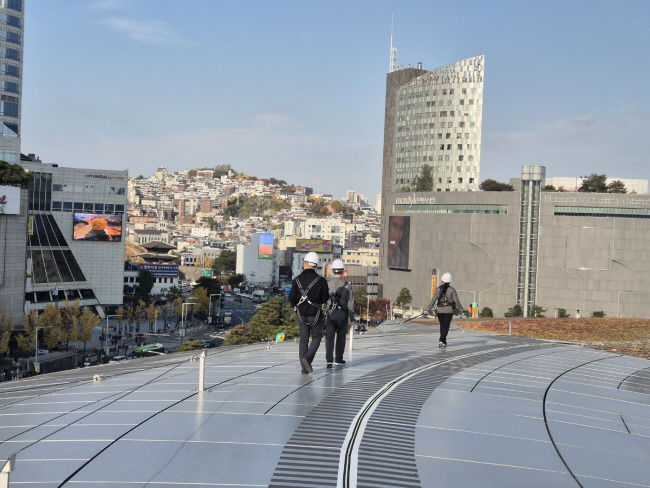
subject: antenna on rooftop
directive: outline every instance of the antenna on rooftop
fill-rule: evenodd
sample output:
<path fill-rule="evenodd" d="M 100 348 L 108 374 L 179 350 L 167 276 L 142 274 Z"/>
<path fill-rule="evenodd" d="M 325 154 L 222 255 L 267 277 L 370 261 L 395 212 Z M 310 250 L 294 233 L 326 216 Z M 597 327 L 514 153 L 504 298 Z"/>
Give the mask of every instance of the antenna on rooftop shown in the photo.
<path fill-rule="evenodd" d="M 390 57 L 389 72 L 392 72 L 396 70 L 397 54 L 397 50 L 398 49 L 393 46 L 393 27 L 394 17 L 394 13 L 393 11 L 391 18 L 391 38 Z"/>

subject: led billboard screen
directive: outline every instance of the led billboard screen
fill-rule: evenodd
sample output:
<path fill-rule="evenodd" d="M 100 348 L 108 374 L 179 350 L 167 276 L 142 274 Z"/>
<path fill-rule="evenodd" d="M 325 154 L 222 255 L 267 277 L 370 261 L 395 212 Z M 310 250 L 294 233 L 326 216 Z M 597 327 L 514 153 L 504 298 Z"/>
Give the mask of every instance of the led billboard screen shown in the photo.
<path fill-rule="evenodd" d="M 408 270 L 410 230 L 410 216 L 389 216 L 389 232 L 387 254 L 387 267 L 393 269 L 401 269 Z"/>
<path fill-rule="evenodd" d="M 273 241 L 274 235 L 270 233 L 263 233 L 259 235 L 260 241 L 259 239 L 258 258 L 260 259 L 273 259 Z"/>
<path fill-rule="evenodd" d="M 73 240 L 96 241 L 108 241 L 117 242 L 121 241 L 122 233 L 122 214 L 100 214 L 75 212 L 73 215 Z"/>

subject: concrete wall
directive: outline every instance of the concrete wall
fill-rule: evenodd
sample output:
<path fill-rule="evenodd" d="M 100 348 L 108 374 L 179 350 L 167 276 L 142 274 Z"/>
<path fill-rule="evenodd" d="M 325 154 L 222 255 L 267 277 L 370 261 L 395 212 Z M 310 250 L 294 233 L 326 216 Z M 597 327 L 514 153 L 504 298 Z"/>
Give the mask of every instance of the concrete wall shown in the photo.
<path fill-rule="evenodd" d="M 21 328 L 21 320 L 24 310 L 26 275 L 26 245 L 28 218 L 28 190 L 23 188 L 20 192 L 20 214 L 6 214 L 0 215 L 0 307 L 5 313 L 10 314 L 14 322 L 14 327 Z"/>
<path fill-rule="evenodd" d="M 650 248 L 647 242 L 650 235 L 650 197 L 646 195 L 624 195 L 542 192 L 540 206 L 539 242 L 536 279 L 536 304 L 547 309 L 546 316 L 554 316 L 557 308 L 563 308 L 572 316 L 579 310 L 583 317 L 602 310 L 608 317 L 633 317 L 650 318 Z M 410 214 L 393 212 L 396 197 L 403 198 L 404 194 L 389 195 L 381 236 L 388 236 L 388 216 L 393 215 L 410 215 L 409 271 L 390 270 L 386 266 L 387 237 L 382 239 L 380 277 L 384 297 L 394 300 L 404 286 L 408 288 L 413 298 L 412 306 L 421 308 L 427 305 L 431 295 L 431 275 L 434 268 L 441 274 L 449 270 L 453 276 L 453 284 L 465 309 L 473 301 L 477 301 L 480 308 L 490 307 L 496 316 L 501 316 L 516 303 L 520 203 L 521 193 L 516 192 L 461 192 L 421 194 L 417 196 L 434 198 L 437 204 L 507 205 L 507 215 L 417 213 L 418 205 L 413 205 Z M 556 207 L 566 207 L 594 209 L 605 215 L 625 209 L 648 217 L 614 216 L 555 215 Z"/>

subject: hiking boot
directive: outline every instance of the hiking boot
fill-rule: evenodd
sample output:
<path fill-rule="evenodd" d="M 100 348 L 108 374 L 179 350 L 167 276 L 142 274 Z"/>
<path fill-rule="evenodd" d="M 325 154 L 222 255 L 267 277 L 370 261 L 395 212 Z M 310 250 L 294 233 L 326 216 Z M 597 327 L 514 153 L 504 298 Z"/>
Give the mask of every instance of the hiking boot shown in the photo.
<path fill-rule="evenodd" d="M 304 370 L 308 373 L 312 373 L 313 371 L 313 369 L 307 358 L 303 357 L 302 359 L 301 357 L 301 363 L 303 367 Z"/>
<path fill-rule="evenodd" d="M 331 369 L 333 367 L 333 363 L 332 362 L 328 362 L 326 367 L 329 369 Z"/>

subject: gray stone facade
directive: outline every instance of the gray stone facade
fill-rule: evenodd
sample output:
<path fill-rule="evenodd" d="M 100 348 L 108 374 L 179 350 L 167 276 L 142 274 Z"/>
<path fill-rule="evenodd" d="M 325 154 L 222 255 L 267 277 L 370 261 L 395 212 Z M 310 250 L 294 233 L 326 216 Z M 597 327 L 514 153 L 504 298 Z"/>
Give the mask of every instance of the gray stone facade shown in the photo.
<path fill-rule="evenodd" d="M 394 300 L 404 286 L 408 288 L 413 298 L 412 306 L 420 308 L 426 306 L 431 296 L 433 270 L 438 270 L 438 276 L 447 271 L 452 273 L 454 286 L 464 307 L 468 308 L 472 301 L 478 302 L 479 308 L 490 307 L 498 317 L 518 303 L 529 315 L 536 304 L 546 309 L 545 316 L 554 316 L 557 308 L 563 308 L 571 315 L 590 316 L 593 312 L 602 311 L 609 317 L 635 317 L 650 318 L 650 309 L 647 305 L 650 293 L 650 252 L 647 242 L 650 231 L 650 195 L 538 192 L 536 198 L 526 199 L 526 180 L 531 178 L 530 167 L 524 167 L 523 179 L 511 180 L 517 190 L 513 192 L 437 192 L 412 194 L 396 193 L 387 195 L 381 236 L 389 236 L 389 217 L 398 215 L 410 217 L 410 236 L 408 250 L 408 270 L 389 269 L 386 264 L 388 239 L 382 239 L 380 277 L 384 297 Z M 533 178 L 543 177 L 543 168 Z"/>
<path fill-rule="evenodd" d="M 21 326 L 25 295 L 26 271 L 26 243 L 28 228 L 28 189 L 20 189 L 20 214 L 6 214 L 0 215 L 0 307 L 5 313 L 10 314 L 16 328 Z"/>

